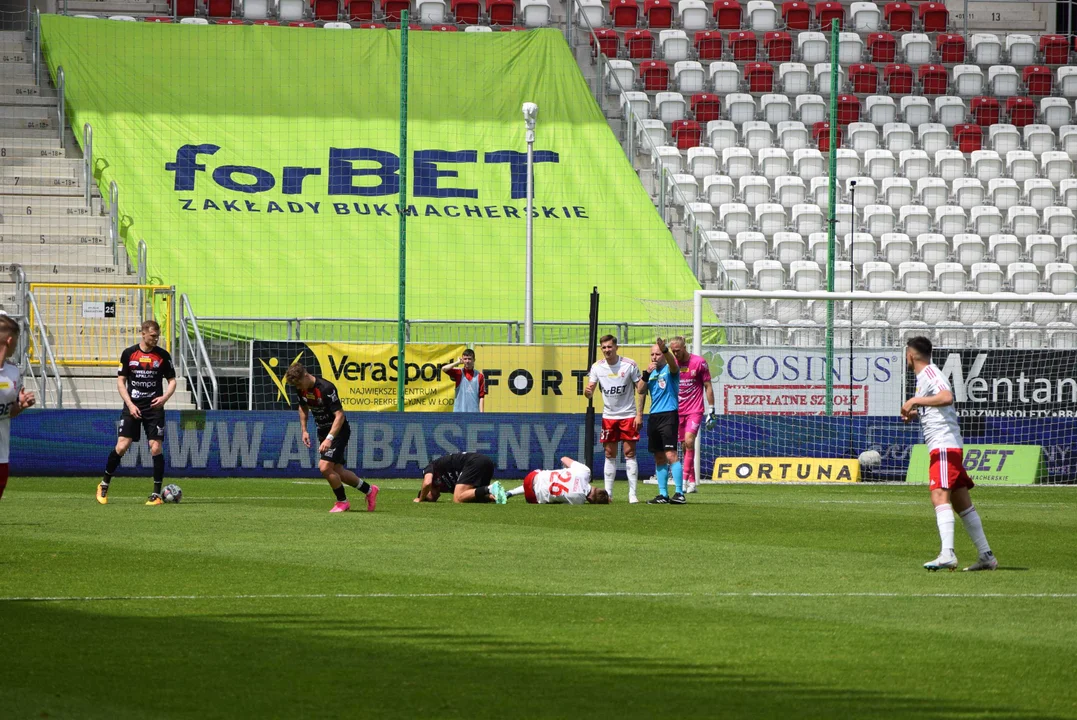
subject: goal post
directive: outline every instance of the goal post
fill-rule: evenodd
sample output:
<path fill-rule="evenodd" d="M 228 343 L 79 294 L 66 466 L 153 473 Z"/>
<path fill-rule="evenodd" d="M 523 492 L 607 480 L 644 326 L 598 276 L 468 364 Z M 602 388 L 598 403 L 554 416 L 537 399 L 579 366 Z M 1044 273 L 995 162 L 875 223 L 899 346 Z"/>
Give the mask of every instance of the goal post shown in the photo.
<path fill-rule="evenodd" d="M 904 349 L 907 338 L 923 335 L 934 343 L 933 360 L 952 386 L 966 446 L 966 467 L 983 452 L 996 464 L 1013 456 L 1012 446 L 1039 448 L 1038 459 L 1011 461 L 1037 464 L 1037 482 L 1077 482 L 1077 294 L 1046 293 L 840 292 L 777 290 L 699 290 L 693 297 L 693 349 L 709 362 L 719 423 L 698 435 L 697 476 L 702 479 L 737 480 L 715 472 L 720 460 L 732 458 L 791 458 L 855 460 L 868 451 L 866 479 L 905 481 L 922 450 L 919 424 L 900 421 L 901 404 L 915 393 L 915 377 L 906 369 Z M 723 343 L 707 342 L 717 334 L 705 318 L 717 315 Z M 1001 483 L 1014 466 L 997 473 Z"/>

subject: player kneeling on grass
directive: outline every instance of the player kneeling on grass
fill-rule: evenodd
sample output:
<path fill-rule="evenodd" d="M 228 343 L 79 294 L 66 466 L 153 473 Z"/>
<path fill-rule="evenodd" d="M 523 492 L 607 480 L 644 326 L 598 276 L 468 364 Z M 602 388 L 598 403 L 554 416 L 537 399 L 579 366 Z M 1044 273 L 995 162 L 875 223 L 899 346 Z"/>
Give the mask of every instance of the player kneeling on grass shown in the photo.
<path fill-rule="evenodd" d="M 423 484 L 414 502 L 437 502 L 442 492 L 452 493 L 454 503 L 485 503 L 494 502 L 504 505 L 507 496 L 499 482 L 491 482 L 495 469 L 495 464 L 490 458 L 482 454 L 465 452 L 446 455 L 432 461 L 424 470 Z"/>
<path fill-rule="evenodd" d="M 318 434 L 320 459 L 319 470 L 332 488 L 337 500 L 330 513 L 347 512 L 350 508 L 343 485 L 346 484 L 357 488 L 367 496 L 367 511 L 374 511 L 379 488 L 360 479 L 343 465 L 350 433 L 350 426 L 345 416 L 337 389 L 326 379 L 313 377 L 302 364 L 293 364 L 287 369 L 285 380 L 296 389 L 299 397 L 298 413 L 302 429 L 302 439 L 307 448 L 312 447 L 307 427 L 308 411 L 313 414 Z"/>
<path fill-rule="evenodd" d="M 907 367 L 916 375 L 916 394 L 901 407 L 901 417 L 906 423 L 918 418 L 930 455 L 929 473 L 931 498 L 935 507 L 937 524 L 941 540 L 941 552 L 937 558 L 923 565 L 927 570 L 956 569 L 958 562 L 954 548 L 954 509 L 958 512 L 969 535 L 979 553 L 978 561 L 964 570 L 968 571 L 995 570 L 997 563 L 984 533 L 981 521 L 968 493 L 974 485 L 963 466 L 963 441 L 956 412 L 953 407 L 954 397 L 950 386 L 938 367 L 931 362 L 932 342 L 923 336 L 910 338 L 906 346 Z"/>
<path fill-rule="evenodd" d="M 524 495 L 529 504 L 609 504 L 609 495 L 604 489 L 592 488 L 590 484 L 591 472 L 587 466 L 566 456 L 561 459 L 564 470 L 535 470 L 527 475 L 523 485 L 507 493 L 507 497 Z"/>

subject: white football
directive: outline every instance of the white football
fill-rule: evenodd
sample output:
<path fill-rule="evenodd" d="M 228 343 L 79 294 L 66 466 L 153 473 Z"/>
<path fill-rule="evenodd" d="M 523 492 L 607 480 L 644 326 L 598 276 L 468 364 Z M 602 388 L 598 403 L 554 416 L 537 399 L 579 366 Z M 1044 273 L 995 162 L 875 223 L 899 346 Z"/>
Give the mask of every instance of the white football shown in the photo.
<path fill-rule="evenodd" d="M 162 499 L 167 503 L 180 503 L 182 496 L 182 489 L 177 485 L 173 484 L 169 484 L 162 490 Z"/>
<path fill-rule="evenodd" d="M 869 450 L 861 453 L 858 458 L 861 467 L 866 468 L 873 468 L 878 466 L 881 464 L 882 460 L 881 454 L 875 450 Z"/>

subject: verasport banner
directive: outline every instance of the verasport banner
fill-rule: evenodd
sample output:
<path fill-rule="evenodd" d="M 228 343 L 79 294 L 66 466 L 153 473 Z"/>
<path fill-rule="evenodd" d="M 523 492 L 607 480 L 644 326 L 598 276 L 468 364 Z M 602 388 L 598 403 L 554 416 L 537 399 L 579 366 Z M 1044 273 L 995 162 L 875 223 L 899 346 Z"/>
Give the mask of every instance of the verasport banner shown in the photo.
<path fill-rule="evenodd" d="M 835 352 L 832 369 L 828 364 L 824 350 L 771 347 L 731 347 L 711 346 L 705 353 L 710 367 L 716 403 L 720 413 L 732 415 L 818 415 L 826 413 L 827 373 L 833 374 L 833 413 L 843 415 L 851 414 L 870 416 L 897 416 L 903 400 L 904 360 L 902 353 L 894 349 L 873 349 L 855 350 L 851 357 L 848 352 Z"/>
<path fill-rule="evenodd" d="M 1008 349 L 966 350 L 934 348 L 933 360 L 953 389 L 957 414 L 963 418 L 1007 417 L 1020 418 L 1036 418 L 1077 417 L 1077 351 Z M 915 384 L 910 372 L 909 387 L 913 388 Z M 1021 442 L 1033 442 L 1034 438 L 1023 438 Z"/>

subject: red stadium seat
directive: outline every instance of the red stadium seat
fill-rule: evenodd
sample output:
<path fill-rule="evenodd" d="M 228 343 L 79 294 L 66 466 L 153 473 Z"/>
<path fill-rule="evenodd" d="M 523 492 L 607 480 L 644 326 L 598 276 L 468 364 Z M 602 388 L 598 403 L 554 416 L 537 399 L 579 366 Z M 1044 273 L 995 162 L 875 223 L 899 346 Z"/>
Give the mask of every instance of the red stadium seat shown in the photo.
<path fill-rule="evenodd" d="M 720 30 L 738 30 L 741 28 L 742 10 L 740 3 L 736 0 L 717 0 L 713 5 L 712 12 L 716 21 L 716 27 Z"/>
<path fill-rule="evenodd" d="M 829 152 L 830 148 L 830 123 L 825 121 L 814 123 L 812 130 L 813 139 L 814 139 L 820 152 Z M 842 143 L 842 132 L 840 126 L 837 131 L 837 147 L 840 147 Z"/>
<path fill-rule="evenodd" d="M 771 93 L 773 89 L 773 83 L 774 69 L 770 63 L 760 62 L 750 62 L 744 66 L 744 77 L 748 87 L 748 92 L 755 93 Z"/>
<path fill-rule="evenodd" d="M 823 32 L 830 31 L 833 20 L 838 20 L 838 26 L 839 30 L 844 29 L 845 11 L 841 3 L 830 0 L 824 0 L 816 3 L 815 8 L 815 15 Z"/>
<path fill-rule="evenodd" d="M 612 19 L 612 23 L 614 27 L 637 27 L 639 16 L 639 7 L 635 0 L 611 0 L 610 7 L 610 15 Z"/>
<path fill-rule="evenodd" d="M 948 11 L 944 3 L 938 2 L 924 2 L 919 5 L 918 11 L 921 24 L 925 33 L 941 32 L 945 32 L 948 26 Z"/>
<path fill-rule="evenodd" d="M 191 17 L 196 14 L 197 4 L 197 0 L 169 0 L 168 5 L 170 10 L 175 2 L 175 13 L 177 17 Z"/>
<path fill-rule="evenodd" d="M 955 34 L 944 34 L 937 35 L 936 42 L 936 49 L 939 55 L 941 63 L 964 63 L 966 54 L 966 43 L 963 36 Z"/>
<path fill-rule="evenodd" d="M 948 75 L 945 67 L 941 65 L 931 64 L 920 66 L 918 73 L 922 95 L 946 95 L 948 87 Z"/>
<path fill-rule="evenodd" d="M 451 6 L 452 12 L 458 24 L 471 25 L 475 25 L 480 22 L 481 10 L 481 5 L 479 0 L 452 0 Z M 373 8 L 373 0 L 363 0 L 363 2 Z M 353 6 L 357 0 L 352 0 Z"/>
<path fill-rule="evenodd" d="M 490 25 L 513 25 L 515 22 L 515 3 L 511 0 L 487 0 L 487 12 L 489 19 Z M 391 22 L 392 18 L 389 15 L 388 7 L 390 3 L 402 0 L 386 0 L 386 16 Z"/>
<path fill-rule="evenodd" d="M 793 42 L 789 33 L 778 31 L 769 31 L 764 34 L 763 45 L 768 60 L 773 63 L 787 62 L 792 59 Z"/>
<path fill-rule="evenodd" d="M 861 108 L 859 100 L 855 95 L 847 94 L 838 95 L 837 101 L 838 105 L 837 112 L 839 126 L 860 121 L 860 114 Z"/>
<path fill-rule="evenodd" d="M 702 134 L 700 124 L 694 120 L 678 120 L 671 123 L 671 135 L 676 146 L 680 150 L 686 150 L 700 145 Z"/>
<path fill-rule="evenodd" d="M 594 30 L 594 35 L 589 36 L 593 52 L 595 44 L 595 39 L 596 35 L 598 39 L 598 51 L 610 58 L 616 58 L 618 54 L 620 46 L 620 37 L 617 32 L 609 28 L 598 28 Z"/>
<path fill-rule="evenodd" d="M 644 0 L 643 12 L 649 27 L 653 29 L 664 29 L 673 27 L 673 7 L 670 0 Z"/>
<path fill-rule="evenodd" d="M 959 124 L 954 126 L 953 131 L 953 138 L 959 150 L 964 153 L 970 153 L 982 149 L 982 140 L 983 132 L 981 127 L 976 124 Z"/>
<path fill-rule="evenodd" d="M 690 108 L 697 122 L 702 123 L 706 123 L 720 119 L 720 100 L 718 95 L 702 93 L 691 96 Z"/>
<path fill-rule="evenodd" d="M 1069 44 L 1066 35 L 1045 35 L 1040 37 L 1040 50 L 1043 56 L 1044 63 L 1058 65 L 1068 64 L 1069 58 Z"/>
<path fill-rule="evenodd" d="M 810 26 L 812 18 L 811 6 L 807 2 L 803 2 L 796 0 L 791 0 L 782 3 L 781 8 L 782 16 L 788 29 L 793 30 L 808 30 Z"/>
<path fill-rule="evenodd" d="M 262 20 L 258 20 L 253 22 L 254 25 L 267 26 L 280 26 L 280 22 L 275 20 L 270 20 L 264 19 Z"/>
<path fill-rule="evenodd" d="M 909 94 L 913 91 L 914 79 L 912 70 L 909 66 L 902 64 L 890 64 L 885 67 L 883 71 L 883 79 L 887 86 L 889 93 L 898 95 Z"/>
<path fill-rule="evenodd" d="M 757 41 L 755 33 L 751 31 L 739 31 L 730 33 L 729 38 L 729 43 L 732 53 L 734 61 L 743 62 L 748 62 L 755 61 L 757 57 Z"/>
<path fill-rule="evenodd" d="M 711 60 L 721 60 L 723 52 L 723 39 L 721 33 L 714 31 L 697 31 L 694 36 L 694 43 L 700 61 Z"/>
<path fill-rule="evenodd" d="M 148 16 L 144 18 L 144 22 L 157 23 L 173 23 L 173 18 L 169 16 Z M 264 21 L 254 23 L 257 24 L 263 24 L 266 22 Z M 279 23 L 274 22 L 275 25 Z"/>
<path fill-rule="evenodd" d="M 913 10 L 910 4 L 903 2 L 892 2 L 884 6 L 884 17 L 888 27 L 891 32 L 907 32 L 913 30 Z"/>
<path fill-rule="evenodd" d="M 1009 97 L 1006 101 L 1006 110 L 1010 120 L 1010 123 L 1018 127 L 1023 127 L 1035 122 L 1036 109 L 1035 102 L 1031 99 L 1027 97 Z"/>
<path fill-rule="evenodd" d="M 876 94 L 878 87 L 878 70 L 873 64 L 856 64 L 849 67 L 848 72 L 849 83 L 855 93 L 864 94 Z"/>
<path fill-rule="evenodd" d="M 340 14 L 340 5 L 339 0 L 311 0 L 312 15 L 315 20 L 330 21 L 337 21 Z"/>
<path fill-rule="evenodd" d="M 889 33 L 880 33 L 868 34 L 867 43 L 871 62 L 876 63 L 894 63 L 896 56 L 896 43 L 894 37 Z"/>
<path fill-rule="evenodd" d="M 970 112 L 975 123 L 981 127 L 985 127 L 999 123 L 1001 114 L 999 101 L 998 98 L 991 96 L 981 96 L 970 99 Z"/>
<path fill-rule="evenodd" d="M 206 0 L 207 14 L 210 17 L 225 18 L 232 16 L 233 5 L 232 0 Z"/>
<path fill-rule="evenodd" d="M 431 27 L 431 31 L 444 32 L 458 32 L 459 30 L 456 26 L 452 25 L 439 24 Z"/>
<path fill-rule="evenodd" d="M 1041 65 L 1027 66 L 1023 72 L 1023 78 L 1029 97 L 1043 97 L 1051 94 L 1053 83 L 1053 76 L 1050 68 Z"/>
<path fill-rule="evenodd" d="M 630 30 L 625 32 L 625 45 L 627 49 L 629 58 L 634 59 L 649 59 L 653 57 L 654 53 L 653 49 L 654 45 L 652 34 L 647 30 Z"/>
<path fill-rule="evenodd" d="M 644 90 L 652 92 L 659 91 L 664 91 L 668 89 L 669 79 L 669 72 L 667 64 L 662 61 L 649 60 L 641 63 L 639 70 L 639 77 L 642 82 Z"/>

